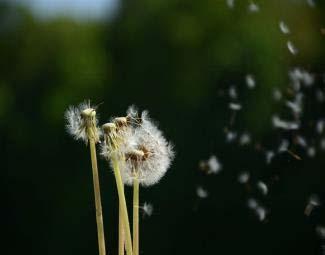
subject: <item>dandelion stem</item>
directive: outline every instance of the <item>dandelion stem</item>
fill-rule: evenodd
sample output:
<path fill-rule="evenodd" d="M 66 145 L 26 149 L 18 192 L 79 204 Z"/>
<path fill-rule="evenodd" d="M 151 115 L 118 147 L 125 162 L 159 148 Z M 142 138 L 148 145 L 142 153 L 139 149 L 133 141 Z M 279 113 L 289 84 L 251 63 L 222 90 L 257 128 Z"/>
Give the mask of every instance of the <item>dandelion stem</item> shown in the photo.
<path fill-rule="evenodd" d="M 123 184 L 119 168 L 118 161 L 116 157 L 117 156 L 112 156 L 112 161 L 117 187 L 118 192 L 120 207 L 121 205 L 121 213 L 123 221 L 124 229 L 125 233 L 126 251 L 127 255 L 132 255 L 132 242 L 131 238 L 130 227 L 127 209 L 124 191 Z"/>
<path fill-rule="evenodd" d="M 120 255 L 124 255 L 125 247 L 125 235 L 123 221 L 122 217 L 122 213 L 121 204 L 119 204 L 119 235 L 119 241 L 118 254 Z"/>
<path fill-rule="evenodd" d="M 106 255 L 105 246 L 104 228 L 103 225 L 102 209 L 101 200 L 100 189 L 98 171 L 97 163 L 96 150 L 95 140 L 92 138 L 89 139 L 90 147 L 91 158 L 92 168 L 93 177 L 94 193 L 95 197 L 96 219 L 97 225 L 98 239 L 99 251 L 99 255 Z"/>
<path fill-rule="evenodd" d="M 139 181 L 137 177 L 135 177 L 133 183 L 133 255 L 139 255 Z"/>

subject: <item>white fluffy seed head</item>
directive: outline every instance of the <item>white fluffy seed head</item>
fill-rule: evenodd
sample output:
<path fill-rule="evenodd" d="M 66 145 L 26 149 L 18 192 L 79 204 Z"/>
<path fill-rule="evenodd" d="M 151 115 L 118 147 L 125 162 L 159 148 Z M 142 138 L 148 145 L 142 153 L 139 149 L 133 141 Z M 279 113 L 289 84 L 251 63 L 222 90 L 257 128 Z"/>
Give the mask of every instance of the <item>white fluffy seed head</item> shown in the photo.
<path fill-rule="evenodd" d="M 68 133 L 72 135 L 76 140 L 83 140 L 87 145 L 89 138 L 93 138 L 97 144 L 99 141 L 101 133 L 97 126 L 98 126 L 98 120 L 96 114 L 95 107 L 91 107 L 90 102 L 82 102 L 79 106 L 75 107 L 76 106 L 71 106 L 66 110 L 65 114 L 65 118 L 67 122 L 66 126 Z"/>
<path fill-rule="evenodd" d="M 126 133 L 121 133 L 123 143 L 119 149 L 124 156 L 125 157 L 121 157 L 120 169 L 123 182 L 128 185 L 132 185 L 134 178 L 138 178 L 140 184 L 144 186 L 150 186 L 158 182 L 164 175 L 169 167 L 174 156 L 173 148 L 171 144 L 166 141 L 161 132 L 148 116 L 146 111 L 142 112 L 140 119 L 134 107 L 130 107 L 128 111 L 127 119 L 129 119 L 130 130 Z"/>

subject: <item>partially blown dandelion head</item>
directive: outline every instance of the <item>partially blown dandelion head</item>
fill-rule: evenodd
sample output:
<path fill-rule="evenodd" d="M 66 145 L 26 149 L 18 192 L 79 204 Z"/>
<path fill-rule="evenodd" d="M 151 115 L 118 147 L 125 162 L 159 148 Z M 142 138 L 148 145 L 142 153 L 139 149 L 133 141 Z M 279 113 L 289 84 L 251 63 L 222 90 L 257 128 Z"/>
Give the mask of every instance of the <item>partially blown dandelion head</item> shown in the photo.
<path fill-rule="evenodd" d="M 71 106 L 67 109 L 65 113 L 65 117 L 67 121 L 67 129 L 70 134 L 77 140 L 83 140 L 87 144 L 90 139 L 94 139 L 95 142 L 98 143 L 100 139 L 100 132 L 97 126 L 98 124 L 98 120 L 96 116 L 96 112 L 95 108 L 90 105 L 90 102 L 84 102 L 77 107 Z"/>
<path fill-rule="evenodd" d="M 113 154 L 117 156 L 119 161 L 121 175 L 124 183 L 128 185 L 132 185 L 135 178 L 138 178 L 140 184 L 144 186 L 149 186 L 155 184 L 163 177 L 170 165 L 174 155 L 172 147 L 163 136 L 161 131 L 157 127 L 149 118 L 146 111 L 142 112 L 140 117 L 134 107 L 130 107 L 127 112 L 127 116 L 115 118 L 110 125 L 114 124 L 117 129 L 106 129 L 103 127 L 105 135 L 105 142 L 102 148 L 102 154 L 109 159 Z"/>

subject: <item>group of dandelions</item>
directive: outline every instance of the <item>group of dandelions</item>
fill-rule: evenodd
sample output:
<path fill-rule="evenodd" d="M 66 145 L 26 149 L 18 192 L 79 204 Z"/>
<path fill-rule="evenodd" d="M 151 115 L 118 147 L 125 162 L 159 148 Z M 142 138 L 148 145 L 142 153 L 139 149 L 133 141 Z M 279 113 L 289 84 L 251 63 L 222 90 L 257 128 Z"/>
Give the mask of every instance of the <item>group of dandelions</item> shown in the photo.
<path fill-rule="evenodd" d="M 67 130 L 75 139 L 84 141 L 90 148 L 92 166 L 95 201 L 99 251 L 100 255 L 106 254 L 102 211 L 99 180 L 97 164 L 96 147 L 97 143 L 101 145 L 101 155 L 109 162 L 114 174 L 116 182 L 119 200 L 119 221 L 118 225 L 119 233 L 119 237 L 118 254 L 135 255 L 139 255 L 139 185 L 148 186 L 155 184 L 163 177 L 169 167 L 174 156 L 173 150 L 171 144 L 167 142 L 162 133 L 148 116 L 148 111 L 143 111 L 140 115 L 134 107 L 129 108 L 125 117 L 119 117 L 111 119 L 111 122 L 105 124 L 99 129 L 96 113 L 96 108 L 91 106 L 89 102 L 80 104 L 78 107 L 69 107 L 65 114 L 67 122 Z M 131 237 L 130 225 L 124 191 L 125 184 L 133 187 L 133 214 L 132 235 Z"/>

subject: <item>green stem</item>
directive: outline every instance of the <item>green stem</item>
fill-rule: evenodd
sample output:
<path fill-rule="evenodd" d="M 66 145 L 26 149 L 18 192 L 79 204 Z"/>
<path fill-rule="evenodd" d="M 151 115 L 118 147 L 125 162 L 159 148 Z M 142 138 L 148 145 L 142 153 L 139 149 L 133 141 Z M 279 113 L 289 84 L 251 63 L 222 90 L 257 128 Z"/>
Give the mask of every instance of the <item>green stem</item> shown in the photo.
<path fill-rule="evenodd" d="M 126 251 L 127 255 L 132 255 L 132 242 L 131 238 L 130 227 L 127 209 L 124 191 L 123 184 L 119 168 L 118 162 L 116 156 L 113 156 L 112 159 L 113 168 L 115 176 L 118 193 L 119 198 L 119 202 L 121 206 L 121 210 L 124 228 L 125 232 L 126 244 Z"/>
<path fill-rule="evenodd" d="M 135 177 L 133 183 L 133 255 L 139 255 L 139 181 L 137 177 Z"/>
<path fill-rule="evenodd" d="M 119 203 L 119 230 L 118 228 L 119 239 L 118 254 L 120 255 L 124 255 L 125 247 L 125 240 L 124 227 L 122 217 L 122 213 L 121 206 Z"/>
<path fill-rule="evenodd" d="M 96 217 L 97 227 L 98 239 L 99 251 L 99 255 L 106 255 L 105 246 L 104 228 L 103 224 L 102 209 L 101 201 L 100 188 L 99 180 L 97 163 L 96 150 L 95 140 L 93 139 L 89 139 L 90 147 L 91 159 L 92 167 L 93 179 L 94 191 L 95 199 Z"/>

